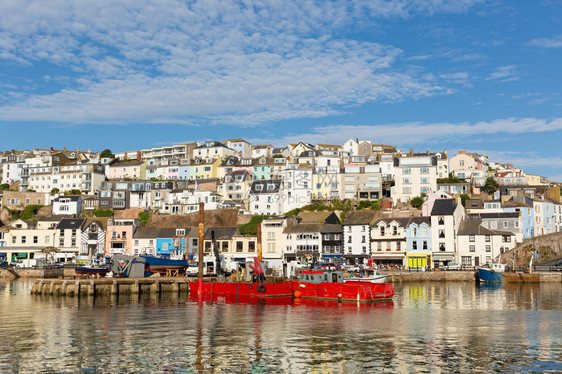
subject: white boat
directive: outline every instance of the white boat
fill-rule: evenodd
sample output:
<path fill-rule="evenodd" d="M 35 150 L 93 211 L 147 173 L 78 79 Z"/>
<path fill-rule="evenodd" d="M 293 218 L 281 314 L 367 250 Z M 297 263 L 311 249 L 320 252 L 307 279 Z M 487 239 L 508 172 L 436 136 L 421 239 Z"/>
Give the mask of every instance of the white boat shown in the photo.
<path fill-rule="evenodd" d="M 363 283 L 386 283 L 386 279 L 388 278 L 388 275 L 382 274 L 377 270 L 378 271 L 371 271 L 367 270 L 366 273 L 368 274 L 364 277 L 353 277 L 344 279 L 344 283 L 362 282 Z"/>

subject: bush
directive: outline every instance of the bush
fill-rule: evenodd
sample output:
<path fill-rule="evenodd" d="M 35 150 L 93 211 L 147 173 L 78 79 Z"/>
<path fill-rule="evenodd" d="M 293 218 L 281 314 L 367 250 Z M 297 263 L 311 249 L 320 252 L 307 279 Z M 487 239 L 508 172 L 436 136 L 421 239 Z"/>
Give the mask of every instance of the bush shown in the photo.
<path fill-rule="evenodd" d="M 424 198 L 420 196 L 416 197 L 415 197 L 410 200 L 410 205 L 415 208 L 420 209 L 424 202 Z"/>
<path fill-rule="evenodd" d="M 4 191 L 9 190 L 10 186 L 8 183 L 3 183 L 5 184 L 0 184 L 0 190 Z"/>
<path fill-rule="evenodd" d="M 113 210 L 111 209 L 97 209 L 93 211 L 93 215 L 96 217 L 109 217 L 113 216 Z"/>
<path fill-rule="evenodd" d="M 252 217 L 248 223 L 239 226 L 239 230 L 242 235 L 256 235 L 257 233 L 257 225 L 261 223 L 264 219 L 268 217 L 269 216 L 257 215 Z"/>
<path fill-rule="evenodd" d="M 138 218 L 141 222 L 142 225 L 144 225 L 148 222 L 150 217 L 150 213 L 148 212 L 139 212 L 138 217 Z"/>

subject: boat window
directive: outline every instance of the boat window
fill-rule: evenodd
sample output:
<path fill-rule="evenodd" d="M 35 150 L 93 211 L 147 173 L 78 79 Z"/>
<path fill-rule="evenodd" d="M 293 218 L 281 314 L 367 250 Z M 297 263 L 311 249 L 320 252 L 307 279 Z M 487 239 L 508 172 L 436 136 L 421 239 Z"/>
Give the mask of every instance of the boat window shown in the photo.
<path fill-rule="evenodd" d="M 328 281 L 328 277 L 326 273 L 324 276 L 324 281 L 328 282 L 326 281 Z"/>
<path fill-rule="evenodd" d="M 333 283 L 337 283 L 338 281 L 338 276 L 335 272 L 333 275 L 332 273 L 332 281 Z"/>

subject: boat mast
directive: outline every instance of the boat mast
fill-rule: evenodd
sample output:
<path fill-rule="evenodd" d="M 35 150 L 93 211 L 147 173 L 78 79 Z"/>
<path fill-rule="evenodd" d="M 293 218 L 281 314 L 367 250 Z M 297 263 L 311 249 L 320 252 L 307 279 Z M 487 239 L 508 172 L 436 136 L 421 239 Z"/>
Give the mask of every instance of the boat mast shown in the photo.
<path fill-rule="evenodd" d="M 204 203 L 200 201 L 199 206 L 199 229 L 198 252 L 198 277 L 201 282 L 203 278 L 204 262 L 203 264 L 204 246 Z"/>

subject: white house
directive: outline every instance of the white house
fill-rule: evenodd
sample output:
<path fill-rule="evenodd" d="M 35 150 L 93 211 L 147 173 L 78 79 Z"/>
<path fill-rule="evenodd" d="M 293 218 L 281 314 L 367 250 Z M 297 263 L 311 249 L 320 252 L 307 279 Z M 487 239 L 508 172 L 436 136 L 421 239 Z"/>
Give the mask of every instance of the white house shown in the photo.
<path fill-rule="evenodd" d="M 366 263 L 367 259 L 371 257 L 371 224 L 375 221 L 376 212 L 372 211 L 356 211 L 351 213 L 347 216 L 343 225 L 344 245 L 344 257 L 348 264 L 361 263 Z"/>
<path fill-rule="evenodd" d="M 69 215 L 80 216 L 82 212 L 82 197 L 77 195 L 72 195 L 66 196 L 62 195 L 53 199 L 52 206 L 53 204 L 52 213 L 54 215 Z"/>
<path fill-rule="evenodd" d="M 464 218 L 464 209 L 462 204 L 456 202 L 455 199 L 437 199 L 434 203 L 431 213 L 432 241 L 434 267 L 438 267 L 442 264 L 446 264 L 450 261 L 459 261 L 458 257 L 457 242 L 456 238 L 458 229 L 460 224 Z"/>
<path fill-rule="evenodd" d="M 279 215 L 285 212 L 284 207 L 283 195 L 284 195 L 282 179 L 274 179 L 272 180 L 257 180 L 252 183 L 250 190 L 249 209 L 252 214 L 267 215 Z"/>
<path fill-rule="evenodd" d="M 464 267 L 480 266 L 493 261 L 497 261 L 499 256 L 504 252 L 511 249 L 516 245 L 515 236 L 512 232 L 491 230 L 482 226 L 482 218 L 465 218 L 460 225 L 458 232 L 458 255 L 460 259 L 460 264 Z"/>

